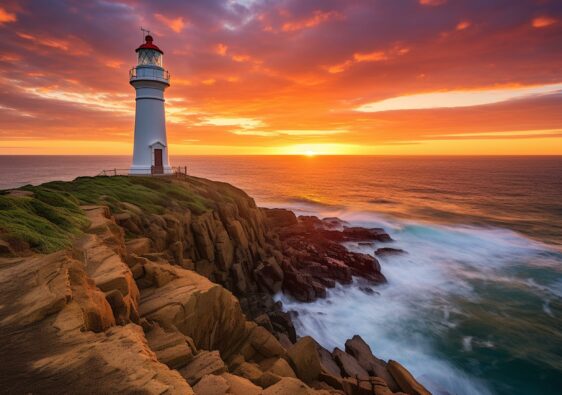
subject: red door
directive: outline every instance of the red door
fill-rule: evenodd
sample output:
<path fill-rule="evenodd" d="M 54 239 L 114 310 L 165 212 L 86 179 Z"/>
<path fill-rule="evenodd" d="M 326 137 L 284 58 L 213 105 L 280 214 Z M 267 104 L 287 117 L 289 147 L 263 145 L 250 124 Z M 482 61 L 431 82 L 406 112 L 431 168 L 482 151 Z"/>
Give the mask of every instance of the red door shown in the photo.
<path fill-rule="evenodd" d="M 162 149 L 154 149 L 154 169 L 153 173 L 156 174 L 163 174 L 163 164 L 162 153 Z"/>

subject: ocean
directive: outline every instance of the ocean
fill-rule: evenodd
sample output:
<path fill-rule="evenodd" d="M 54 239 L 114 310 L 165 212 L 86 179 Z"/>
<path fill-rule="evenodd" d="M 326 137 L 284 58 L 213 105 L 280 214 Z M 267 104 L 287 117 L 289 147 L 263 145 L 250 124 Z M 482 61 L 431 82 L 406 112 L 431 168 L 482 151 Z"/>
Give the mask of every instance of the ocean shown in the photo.
<path fill-rule="evenodd" d="M 329 290 L 327 298 L 308 304 L 299 303 L 277 294 L 287 308 L 297 312 L 296 324 L 299 335 L 312 335 L 328 348 L 340 347 L 354 334 L 362 335 L 379 358 L 399 360 L 435 394 L 536 394 L 559 393 L 562 386 L 562 157 L 424 157 L 278 156 L 198 156 L 170 158 L 174 166 L 187 166 L 189 174 L 231 183 L 245 190 L 262 206 L 291 208 L 301 215 L 337 216 L 355 225 L 384 227 L 394 239 L 392 246 L 406 250 L 407 255 L 379 258 L 389 284 L 377 287 L 374 295 L 360 291 L 360 280 Z M 123 156 L 0 156 L 0 189 L 98 174 L 104 169 L 127 169 L 131 158 Z M 348 248 L 372 254 L 373 248 L 349 243 Z"/>

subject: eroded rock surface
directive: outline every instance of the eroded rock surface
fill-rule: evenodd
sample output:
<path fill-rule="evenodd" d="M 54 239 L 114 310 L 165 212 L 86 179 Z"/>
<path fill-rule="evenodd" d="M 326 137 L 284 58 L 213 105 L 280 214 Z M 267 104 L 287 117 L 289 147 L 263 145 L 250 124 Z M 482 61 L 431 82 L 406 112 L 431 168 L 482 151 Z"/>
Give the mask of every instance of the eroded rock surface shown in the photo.
<path fill-rule="evenodd" d="M 335 218 L 297 217 L 290 211 L 279 209 L 261 209 L 243 192 L 226 184 L 188 177 L 183 181 L 173 179 L 147 180 L 149 186 L 160 182 L 185 183 L 185 196 L 199 195 L 210 207 L 193 211 L 171 198 L 161 212 L 148 212 L 131 202 L 111 202 L 112 210 L 106 205 L 83 205 L 82 210 L 89 223 L 67 249 L 51 254 L 38 254 L 28 250 L 16 257 L 13 241 L 0 240 L 0 261 L 0 388 L 10 393 L 56 393 L 241 394 L 331 394 L 396 393 L 427 394 L 427 390 L 401 365 L 393 361 L 387 363 L 375 357 L 366 343 L 357 336 L 347 341 L 345 350 L 328 351 L 310 337 L 298 338 L 290 316 L 271 296 L 281 290 L 304 302 L 325 296 L 326 288 L 351 281 L 351 276 L 360 276 L 374 285 L 385 281 L 376 258 L 348 251 L 341 242 L 385 242 L 391 239 L 382 229 L 354 228 Z M 32 195 L 25 193 L 17 198 L 28 199 Z"/>

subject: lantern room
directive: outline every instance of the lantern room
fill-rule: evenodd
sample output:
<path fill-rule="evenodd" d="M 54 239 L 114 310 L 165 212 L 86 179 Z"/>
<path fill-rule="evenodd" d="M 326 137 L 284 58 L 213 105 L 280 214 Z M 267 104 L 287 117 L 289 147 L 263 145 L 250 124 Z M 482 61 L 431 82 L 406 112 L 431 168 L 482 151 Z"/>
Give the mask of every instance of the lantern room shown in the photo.
<path fill-rule="evenodd" d="M 145 43 L 139 46 L 136 50 L 138 57 L 138 65 L 155 66 L 159 67 L 163 67 L 163 63 L 162 59 L 163 51 L 153 44 L 153 37 L 148 34 L 145 38 Z"/>

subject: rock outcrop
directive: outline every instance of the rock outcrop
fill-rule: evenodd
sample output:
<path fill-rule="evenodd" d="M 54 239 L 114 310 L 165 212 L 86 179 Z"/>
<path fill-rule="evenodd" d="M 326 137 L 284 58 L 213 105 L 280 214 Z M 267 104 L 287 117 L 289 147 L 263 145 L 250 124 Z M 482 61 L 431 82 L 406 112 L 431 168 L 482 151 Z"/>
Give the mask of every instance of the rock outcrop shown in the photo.
<path fill-rule="evenodd" d="M 26 230 L 13 234 L 0 222 L 0 352 L 0 388 L 10 393 L 69 393 L 230 394 L 389 394 L 393 393 L 428 394 L 427 390 L 401 365 L 393 361 L 387 363 L 375 357 L 368 346 L 358 335 L 347 341 L 344 349 L 327 350 L 310 337 L 298 338 L 290 316 L 271 296 L 281 290 L 304 302 L 325 296 L 326 288 L 351 281 L 351 276 L 359 276 L 375 285 L 385 281 L 376 258 L 347 251 L 342 242 L 385 242 L 391 239 L 382 229 L 353 228 L 337 218 L 296 217 L 292 212 L 280 209 L 259 209 L 247 194 L 229 185 L 190 177 L 183 179 L 122 178 L 140 199 L 137 203 L 129 199 L 130 194 L 116 195 L 120 181 L 111 181 L 105 190 L 105 178 L 82 179 L 49 187 L 32 187 L 20 194 L 10 194 L 10 199 L 40 200 L 29 215 L 42 217 L 37 221 L 57 220 L 52 226 L 65 226 L 65 215 L 76 215 L 75 224 L 85 224 L 80 231 L 59 232 L 70 239 L 55 243 L 33 233 L 33 242 L 18 239 Z M 47 253 L 53 244 L 59 251 Z M 81 192 L 74 198 L 73 188 Z M 55 217 L 59 205 L 65 206 Z"/>

